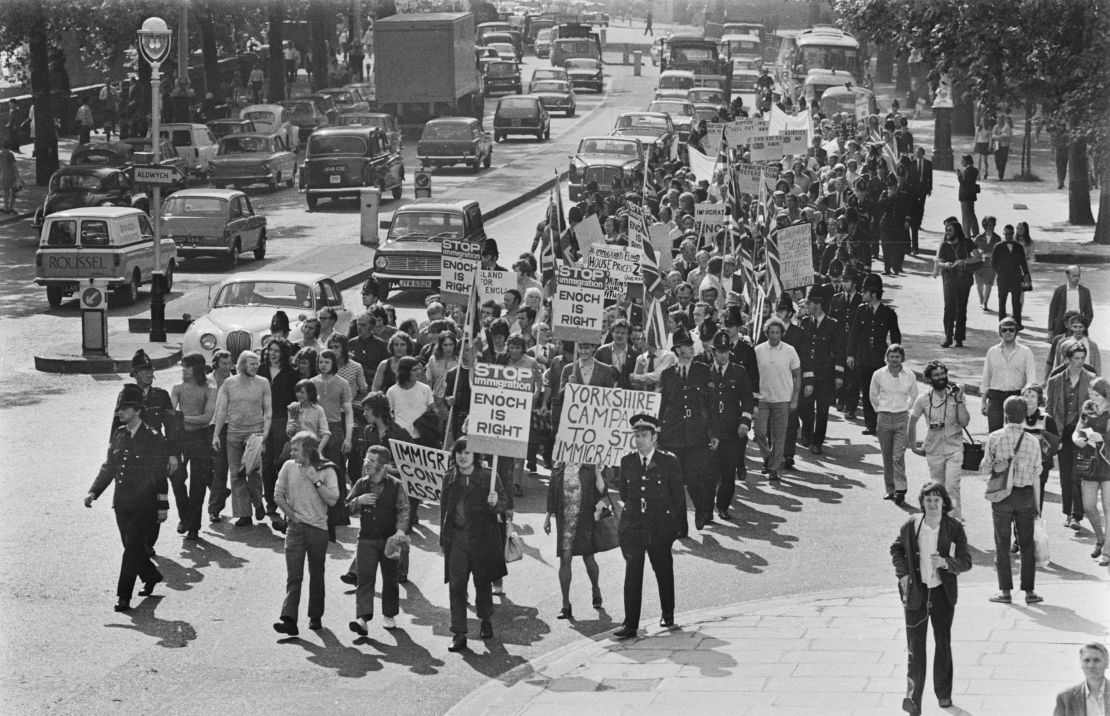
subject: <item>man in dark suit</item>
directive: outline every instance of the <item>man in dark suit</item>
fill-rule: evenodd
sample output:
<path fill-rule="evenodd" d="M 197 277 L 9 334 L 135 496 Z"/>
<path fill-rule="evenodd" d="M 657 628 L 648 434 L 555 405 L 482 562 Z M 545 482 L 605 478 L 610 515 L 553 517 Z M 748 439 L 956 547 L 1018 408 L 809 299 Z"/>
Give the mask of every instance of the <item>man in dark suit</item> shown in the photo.
<path fill-rule="evenodd" d="M 612 342 L 604 344 L 597 350 L 595 357 L 597 361 L 612 366 L 616 374 L 616 387 L 624 389 L 632 389 L 630 378 L 635 368 L 637 358 L 639 354 L 629 343 L 629 337 L 631 330 L 631 324 L 625 319 L 621 318 L 615 321 L 610 328 Z"/>
<path fill-rule="evenodd" d="M 1007 295 L 1011 297 L 1014 318 L 1019 332 L 1024 330 L 1021 320 L 1023 297 L 1022 286 L 1026 279 L 1031 277 L 1023 246 L 1015 242 L 1014 226 L 1008 224 L 1004 227 L 1003 236 L 1004 240 L 995 246 L 991 256 L 991 267 L 995 272 L 999 306 L 998 317 L 1000 321 L 1008 316 L 1005 310 Z"/>
<path fill-rule="evenodd" d="M 1050 304 L 1047 327 L 1049 339 L 1067 332 L 1067 328 L 1064 324 L 1064 317 L 1068 310 L 1076 311 L 1083 315 L 1089 325 L 1093 318 L 1093 308 L 1090 292 L 1087 287 L 1080 285 L 1081 272 L 1079 266 L 1071 265 L 1065 270 L 1066 282 L 1055 289 Z"/>
<path fill-rule="evenodd" d="M 809 314 L 802 321 L 800 327 L 805 336 L 803 347 L 798 350 L 802 368 L 803 391 L 799 407 L 801 427 L 801 444 L 809 446 L 813 454 L 822 455 L 828 417 L 828 413 L 835 391 L 842 387 L 844 371 L 843 362 L 843 333 L 836 321 L 824 312 L 831 298 L 830 286 L 812 286 L 807 299 Z"/>
<path fill-rule="evenodd" d="M 829 314 L 837 323 L 842 335 L 841 348 L 846 353 L 849 332 L 857 309 L 862 302 L 862 297 L 859 291 L 859 278 L 855 267 L 847 266 L 841 278 L 841 291 L 833 297 Z M 855 419 L 860 395 L 860 387 L 856 373 L 852 370 L 845 370 L 843 389 L 838 392 L 839 404 L 847 419 Z M 846 357 L 843 353 L 839 358 L 843 362 Z"/>
<path fill-rule="evenodd" d="M 568 383 L 575 383 L 608 388 L 617 387 L 615 370 L 611 366 L 596 359 L 598 343 L 577 342 L 576 347 L 577 360 L 563 367 L 559 387 L 559 395 L 563 395 L 563 390 Z"/>
<path fill-rule="evenodd" d="M 730 518 L 729 510 L 735 491 L 736 479 L 746 480 L 744 457 L 749 438 L 755 402 L 751 381 L 745 368 L 731 360 L 732 340 L 727 330 L 721 329 L 712 341 L 712 363 L 710 367 L 709 402 L 711 421 L 722 438 L 716 451 L 710 451 L 710 463 L 717 481 L 716 492 L 717 516 L 724 521 Z M 708 504 L 695 507 L 696 512 L 712 511 L 712 493 L 707 490 L 701 496 Z"/>
<path fill-rule="evenodd" d="M 911 215 L 911 254 L 917 254 L 919 250 L 918 237 L 927 198 L 932 193 L 932 174 L 933 168 L 931 160 L 925 158 L 925 151 L 924 147 L 918 147 L 915 152 L 915 156 L 913 160 L 913 165 L 916 172 L 916 180 L 913 185 L 911 196 L 913 205 Z"/>
<path fill-rule="evenodd" d="M 673 335 L 673 350 L 678 359 L 676 364 L 663 370 L 660 378 L 662 439 L 661 446 L 675 454 L 680 464 L 695 510 L 695 527 L 700 530 L 713 519 L 711 506 L 708 513 L 699 510 L 707 501 L 701 496 L 703 492 L 715 493 L 715 483 L 707 465 L 709 451 L 717 449 L 716 427 L 712 425 L 708 408 L 710 373 L 707 364 L 694 361 L 693 339 L 685 328 L 679 328 Z"/>
<path fill-rule="evenodd" d="M 1092 714 L 1105 714 L 1110 706 L 1110 681 L 1104 676 L 1110 659 L 1107 648 L 1103 644 L 1096 642 L 1090 642 L 1079 649 L 1081 667 L 1086 680 L 1076 686 L 1066 689 L 1058 694 L 1052 716 L 1092 716 Z"/>
<path fill-rule="evenodd" d="M 625 618 L 622 627 L 613 634 L 618 640 L 636 636 L 640 619 L 645 555 L 650 561 L 657 580 L 662 614 L 659 626 L 673 628 L 675 603 L 672 547 L 674 540 L 687 536 L 686 506 L 683 491 L 683 474 L 679 461 L 673 454 L 657 449 L 660 421 L 651 416 L 639 413 L 631 418 L 635 451 L 623 457 L 620 464 L 619 489 L 623 510 L 618 528 L 619 542 L 626 564 L 624 587 Z"/>

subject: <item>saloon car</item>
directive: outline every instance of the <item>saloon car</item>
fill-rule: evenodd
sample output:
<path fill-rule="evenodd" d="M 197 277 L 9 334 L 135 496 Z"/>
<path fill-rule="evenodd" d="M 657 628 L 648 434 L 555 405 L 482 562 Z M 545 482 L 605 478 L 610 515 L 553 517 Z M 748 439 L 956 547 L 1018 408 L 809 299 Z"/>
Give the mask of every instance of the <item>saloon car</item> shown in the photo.
<path fill-rule="evenodd" d="M 576 153 L 571 160 L 568 172 L 569 194 L 571 201 L 579 201 L 586 185 L 596 181 L 599 193 L 605 195 L 625 189 L 638 189 L 643 177 L 645 159 L 643 146 L 639 140 L 610 136 L 594 136 L 581 139 Z"/>
<path fill-rule="evenodd" d="M 694 107 L 690 102 L 684 100 L 653 100 L 647 108 L 648 112 L 664 113 L 670 116 L 673 126 L 678 133 L 680 141 L 686 141 L 691 129 L 694 113 Z"/>
<path fill-rule="evenodd" d="M 253 130 L 244 129 L 238 131 L 251 132 L 274 133 L 281 134 L 285 139 L 287 148 L 291 151 L 296 151 L 301 144 L 299 128 L 292 120 L 286 108 L 280 104 L 257 104 L 248 106 L 240 110 L 240 118 L 249 120 L 255 125 Z"/>
<path fill-rule="evenodd" d="M 324 95 L 331 97 L 334 102 L 339 113 L 368 111 L 370 108 L 370 103 L 361 97 L 361 95 L 355 90 L 344 88 L 327 88 L 318 90 L 317 94 Z"/>
<path fill-rule="evenodd" d="M 221 139 L 218 155 L 209 162 L 209 180 L 215 187 L 242 186 L 259 183 L 266 183 L 271 191 L 277 191 L 279 185 L 283 183 L 290 188 L 295 185 L 297 156 L 287 148 L 284 137 L 276 133 L 232 134 Z"/>
<path fill-rule="evenodd" d="M 628 112 L 618 116 L 610 136 L 615 136 L 636 139 L 644 146 L 649 167 L 653 167 L 660 162 L 670 158 L 677 149 L 676 131 L 669 115 L 658 112 Z"/>
<path fill-rule="evenodd" d="M 484 92 L 486 96 L 496 92 L 512 92 L 518 94 L 522 94 L 522 79 L 519 65 L 515 61 L 507 60 L 500 60 L 487 63 L 484 69 Z"/>
<path fill-rule="evenodd" d="M 286 110 L 291 122 L 298 129 L 298 140 L 302 146 L 311 134 L 318 129 L 329 127 L 330 122 L 326 114 L 312 101 L 305 99 L 294 99 L 282 102 L 281 106 Z"/>
<path fill-rule="evenodd" d="M 58 211 L 85 207 L 106 206 L 129 207 L 149 211 L 151 201 L 146 193 L 136 191 L 128 171 L 122 168 L 91 165 L 61 167 L 51 176 L 43 205 L 35 210 L 32 226 L 37 229 L 41 227 L 45 218 Z"/>
<path fill-rule="evenodd" d="M 557 80 L 570 82 L 570 78 L 566 70 L 562 67 L 542 67 L 534 69 L 531 77 L 530 84 L 545 80 Z"/>
<path fill-rule="evenodd" d="M 375 112 L 345 112 L 339 115 L 337 126 L 363 126 L 376 127 L 382 129 L 388 139 L 389 145 L 394 151 L 399 153 L 403 147 L 403 136 L 395 117 L 391 114 Z"/>
<path fill-rule="evenodd" d="M 494 141 L 499 142 L 511 135 L 534 135 L 538 142 L 551 137 L 550 116 L 539 97 L 531 95 L 505 97 L 499 100 L 493 116 L 493 127 Z"/>
<path fill-rule="evenodd" d="M 346 335 L 353 314 L 345 307 L 339 287 L 327 275 L 302 272 L 259 271 L 238 274 L 228 277 L 209 293 L 209 312 L 193 321 L 184 335 L 182 350 L 184 354 L 198 352 L 210 359 L 216 350 L 227 349 L 235 360 L 242 351 L 260 348 L 269 341 L 271 320 L 277 310 L 285 311 L 291 322 L 290 341 L 300 341 L 302 321 L 324 307 L 332 307 L 337 313 L 336 332 Z"/>
<path fill-rule="evenodd" d="M 183 258 L 208 256 L 222 258 L 230 269 L 238 264 L 240 253 L 251 251 L 256 260 L 262 260 L 266 255 L 267 232 L 267 219 L 256 212 L 249 197 L 241 191 L 222 189 L 189 189 L 176 193 L 162 204 L 161 221 L 163 235 L 173 239 L 179 255 Z"/>
<path fill-rule="evenodd" d="M 573 117 L 576 112 L 576 97 L 572 87 L 569 82 L 557 80 L 545 80 L 531 83 L 529 94 L 538 98 L 547 112 L 563 112 L 566 117 Z"/>
<path fill-rule="evenodd" d="M 419 199 L 396 210 L 384 241 L 375 255 L 373 274 L 382 297 L 386 297 L 391 289 L 436 289 L 440 283 L 442 243 L 444 239 L 461 239 L 480 243 L 486 240 L 481 209 L 476 201 L 445 202 L 428 199 Z"/>
<path fill-rule="evenodd" d="M 673 99 L 686 100 L 689 91 L 695 87 L 694 73 L 690 71 L 674 70 L 668 70 L 661 73 L 655 92 L 655 99 Z"/>
<path fill-rule="evenodd" d="M 423 165 L 432 167 L 465 164 L 477 172 L 480 166 L 489 168 L 492 161 L 493 139 L 490 133 L 483 131 L 481 123 L 477 119 L 470 117 L 445 117 L 431 120 L 425 124 L 422 134 L 417 144 L 417 154 Z"/>
<path fill-rule="evenodd" d="M 598 60 L 582 58 L 567 59 L 564 65 L 573 87 L 591 89 L 599 93 L 604 92 L 604 82 L 602 65 Z"/>
<path fill-rule="evenodd" d="M 300 188 L 305 195 L 308 210 L 314 210 L 320 198 L 337 199 L 347 197 L 358 197 L 363 187 L 378 187 L 384 195 L 390 191 L 394 199 L 401 199 L 404 168 L 401 156 L 390 149 L 389 140 L 380 128 L 361 126 L 347 126 L 318 130 L 309 137 L 304 163 L 300 172 Z"/>
<path fill-rule="evenodd" d="M 250 133 L 259 131 L 258 127 L 250 119 L 228 118 L 210 120 L 206 125 L 218 139 L 233 133 Z"/>

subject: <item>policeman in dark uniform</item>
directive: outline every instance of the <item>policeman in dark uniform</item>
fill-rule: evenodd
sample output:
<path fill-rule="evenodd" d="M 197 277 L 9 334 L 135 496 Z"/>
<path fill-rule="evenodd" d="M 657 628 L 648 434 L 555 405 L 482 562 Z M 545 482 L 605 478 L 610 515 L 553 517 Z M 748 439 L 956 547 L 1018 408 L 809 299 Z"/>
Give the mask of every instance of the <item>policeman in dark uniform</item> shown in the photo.
<path fill-rule="evenodd" d="M 688 531 L 682 467 L 674 454 L 657 449 L 660 420 L 648 415 L 638 414 L 631 418 L 635 451 L 624 456 L 621 461 L 619 476 L 619 493 L 624 506 L 618 528 L 619 542 L 626 564 L 624 587 L 625 618 L 622 627 L 613 634 L 618 640 L 636 636 L 640 619 L 645 555 L 650 560 L 658 586 L 662 612 L 660 627 L 673 628 L 675 603 L 672 547 L 674 540 L 686 537 Z"/>
<path fill-rule="evenodd" d="M 805 336 L 804 350 L 799 352 L 802 372 L 803 390 L 799 406 L 799 414 L 801 422 L 801 444 L 809 446 L 813 454 L 822 455 L 829 410 L 835 390 L 842 388 L 844 371 L 843 360 L 843 334 L 836 320 L 825 314 L 825 308 L 831 300 L 831 286 L 811 286 L 807 301 L 808 314 L 802 321 L 800 327 Z"/>
<path fill-rule="evenodd" d="M 730 361 L 743 367 L 747 374 L 753 391 L 758 392 L 759 378 L 758 365 L 754 348 L 749 337 L 741 333 L 741 329 L 744 324 L 743 312 L 739 306 L 726 306 L 723 318 L 723 325 L 732 342 L 731 356 Z"/>
<path fill-rule="evenodd" d="M 882 303 L 883 285 L 882 279 L 878 274 L 870 273 L 865 277 L 862 285 L 863 303 L 857 309 L 850 329 L 846 363 L 848 370 L 855 370 L 863 397 L 864 414 L 866 427 L 862 434 L 875 435 L 877 416 L 869 398 L 869 388 L 873 373 L 884 365 L 886 350 L 889 344 L 898 343 L 902 340 L 895 311 Z"/>
<path fill-rule="evenodd" d="M 121 391 L 116 405 L 116 415 L 120 426 L 113 432 L 106 459 L 84 498 L 85 507 L 90 507 L 110 483 L 114 482 L 113 507 L 124 549 L 117 587 L 118 602 L 114 608 L 117 612 L 128 612 L 136 577 L 145 583 L 139 596 L 151 596 L 154 586 L 164 578 L 147 554 L 147 546 L 157 525 L 167 518 L 169 510 L 166 469 L 166 443 L 161 435 L 143 421 L 146 397 L 138 385 L 126 384 Z"/>
<path fill-rule="evenodd" d="M 731 360 L 733 346 L 729 333 L 722 329 L 715 336 L 712 343 L 713 363 L 710 367 L 710 418 L 722 439 L 716 451 L 710 451 L 710 463 L 717 478 L 716 497 L 717 516 L 723 520 L 730 519 L 729 510 L 735 491 L 735 482 L 739 474 L 739 480 L 746 480 L 746 469 L 744 459 L 755 403 L 751 382 L 745 368 Z"/>
<path fill-rule="evenodd" d="M 846 352 L 849 332 L 858 306 L 862 304 L 862 298 L 859 292 L 860 278 L 854 266 L 846 266 L 840 282 L 841 291 L 833 297 L 829 314 L 837 323 L 842 335 L 841 348 Z M 844 376 L 844 386 L 838 394 L 838 405 L 848 419 L 855 419 L 860 393 L 860 388 L 856 372 L 852 370 L 846 370 Z M 838 357 L 843 364 L 846 358 L 846 354 Z"/>
<path fill-rule="evenodd" d="M 694 347 L 692 338 L 686 329 L 680 328 L 672 335 L 673 350 L 678 359 L 677 363 L 664 369 L 661 374 L 659 390 L 661 394 L 660 412 L 662 428 L 661 446 L 674 454 L 679 461 L 695 510 L 695 525 L 699 530 L 713 520 L 712 501 L 716 486 L 712 472 L 708 468 L 708 453 L 718 447 L 715 427 L 710 423 L 709 398 L 709 367 L 704 363 L 694 362 Z M 708 500 L 702 495 L 708 491 Z"/>

